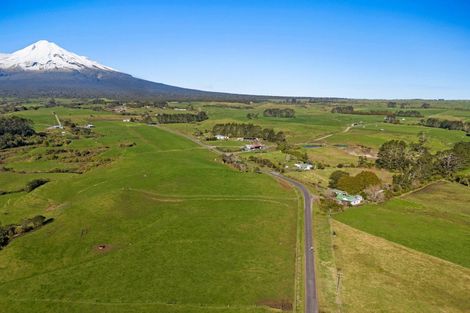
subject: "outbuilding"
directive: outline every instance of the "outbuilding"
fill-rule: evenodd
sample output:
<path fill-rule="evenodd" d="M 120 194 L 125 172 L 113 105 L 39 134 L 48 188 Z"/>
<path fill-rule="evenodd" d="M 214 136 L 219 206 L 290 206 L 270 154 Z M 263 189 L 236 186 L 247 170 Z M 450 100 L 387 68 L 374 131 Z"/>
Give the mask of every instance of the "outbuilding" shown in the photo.
<path fill-rule="evenodd" d="M 297 169 L 304 171 L 312 170 L 313 169 L 313 165 L 308 163 L 298 163 L 294 164 Z"/>

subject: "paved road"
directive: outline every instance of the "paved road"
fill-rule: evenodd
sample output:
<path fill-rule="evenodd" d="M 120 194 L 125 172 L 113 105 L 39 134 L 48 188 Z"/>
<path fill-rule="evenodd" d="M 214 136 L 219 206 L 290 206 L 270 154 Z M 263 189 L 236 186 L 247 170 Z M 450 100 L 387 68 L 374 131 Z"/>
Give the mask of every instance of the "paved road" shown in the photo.
<path fill-rule="evenodd" d="M 312 217 L 312 196 L 306 187 L 299 182 L 275 172 L 270 172 L 271 175 L 288 182 L 300 190 L 304 199 L 304 217 L 305 239 L 305 273 L 305 313 L 318 313 L 318 306 L 316 286 L 315 265 L 313 246 Z"/>

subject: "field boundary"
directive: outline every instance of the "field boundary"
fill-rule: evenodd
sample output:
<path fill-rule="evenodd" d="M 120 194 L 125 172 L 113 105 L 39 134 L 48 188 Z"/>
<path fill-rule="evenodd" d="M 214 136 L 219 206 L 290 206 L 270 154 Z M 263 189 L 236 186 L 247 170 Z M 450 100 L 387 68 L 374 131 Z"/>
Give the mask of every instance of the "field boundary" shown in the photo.
<path fill-rule="evenodd" d="M 334 223 L 339 223 L 347 227 L 355 230 L 382 240 L 386 241 L 397 248 L 422 255 L 429 257 L 434 259 L 460 268 L 466 271 L 470 274 L 470 268 L 468 268 L 462 265 L 437 257 L 433 255 L 422 252 L 400 244 L 393 241 L 391 241 L 383 237 L 372 234 L 344 223 L 336 219 L 334 219 Z"/>

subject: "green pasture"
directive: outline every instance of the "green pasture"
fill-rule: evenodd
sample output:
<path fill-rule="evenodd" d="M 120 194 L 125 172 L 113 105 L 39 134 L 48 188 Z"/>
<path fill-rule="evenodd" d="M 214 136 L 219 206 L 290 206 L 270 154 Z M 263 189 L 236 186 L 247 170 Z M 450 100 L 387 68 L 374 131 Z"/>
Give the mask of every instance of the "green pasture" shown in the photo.
<path fill-rule="evenodd" d="M 99 137 L 91 139 L 96 146 L 108 146 L 105 156 L 114 158 L 112 162 L 82 174 L 25 174 L 1 173 L 1 184 L 13 189 L 36 176 L 51 178 L 51 182 L 31 192 L 0 196 L 2 224 L 19 223 L 21 219 L 39 214 L 54 218 L 53 222 L 36 231 L 14 240 L 0 252 L 0 306 L 4 312 L 172 312 L 267 312 L 280 303 L 294 303 L 296 234 L 298 201 L 295 192 L 265 175 L 238 172 L 221 164 L 216 155 L 187 140 L 150 126 L 100 120 L 93 120 Z M 21 113 L 40 125 L 46 124 L 50 118 L 49 109 Z M 56 112 L 75 120 L 87 119 L 91 112 L 55 108 Z M 123 148 L 122 142 L 135 142 L 136 146 Z M 71 145 L 85 146 L 79 139 Z"/>
<path fill-rule="evenodd" d="M 356 208 L 349 209 L 342 213 L 335 215 L 335 219 L 356 228 L 411 248 L 449 261 L 470 268 L 470 252 L 467 248 L 470 244 L 470 231 L 469 227 L 470 219 L 470 193 L 468 187 L 454 183 L 442 182 L 437 182 L 417 191 L 378 205 L 366 205 Z"/>
<path fill-rule="evenodd" d="M 362 145 L 377 149 L 385 142 L 394 139 L 399 140 L 403 140 L 407 142 L 417 142 L 420 133 L 425 133 L 427 140 L 427 146 L 433 151 L 449 149 L 457 142 L 462 141 L 469 141 L 470 137 L 466 136 L 465 132 L 459 131 L 453 131 L 442 129 L 425 127 L 417 125 L 396 124 L 390 124 L 378 122 L 352 128 L 347 132 L 336 133 L 332 136 L 324 140 L 331 144 L 345 144 Z"/>

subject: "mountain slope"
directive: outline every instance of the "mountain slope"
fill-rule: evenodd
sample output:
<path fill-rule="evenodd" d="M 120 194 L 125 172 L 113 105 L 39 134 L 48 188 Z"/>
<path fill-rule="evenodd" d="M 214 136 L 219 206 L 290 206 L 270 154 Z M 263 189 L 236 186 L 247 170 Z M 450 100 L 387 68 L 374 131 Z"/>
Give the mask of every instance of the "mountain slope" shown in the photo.
<path fill-rule="evenodd" d="M 183 88 L 143 80 L 118 71 L 68 51 L 51 42 L 42 40 L 11 54 L 0 54 L 0 96 L 32 97 L 36 96 L 55 97 L 97 97 L 120 98 L 147 98 L 171 100 L 183 100 L 187 99 L 202 100 L 247 100 L 265 98 L 256 96 L 209 92 Z"/>

